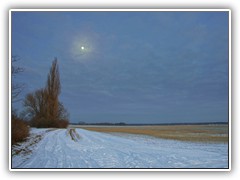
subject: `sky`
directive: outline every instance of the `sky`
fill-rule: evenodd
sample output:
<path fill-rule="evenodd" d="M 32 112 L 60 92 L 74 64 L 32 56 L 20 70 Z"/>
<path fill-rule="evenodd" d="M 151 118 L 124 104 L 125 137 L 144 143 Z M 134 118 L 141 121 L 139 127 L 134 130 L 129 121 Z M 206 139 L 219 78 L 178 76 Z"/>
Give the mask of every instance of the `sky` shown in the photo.
<path fill-rule="evenodd" d="M 229 87 L 228 83 L 229 43 L 229 21 L 228 12 L 224 11 L 216 12 L 199 11 L 171 12 L 113 12 L 12 12 L 11 43 L 11 54 L 19 56 L 20 60 L 15 64 L 24 68 L 24 72 L 18 75 L 13 81 L 26 84 L 21 96 L 23 100 L 27 94 L 45 86 L 48 73 L 52 62 L 57 56 L 60 71 L 61 85 L 62 86 L 60 99 L 70 114 L 70 122 L 78 122 L 83 121 L 89 123 L 103 122 L 148 123 L 177 123 L 228 122 L 228 101 Z M 13 104 L 20 112 L 23 108 L 22 101 Z"/>

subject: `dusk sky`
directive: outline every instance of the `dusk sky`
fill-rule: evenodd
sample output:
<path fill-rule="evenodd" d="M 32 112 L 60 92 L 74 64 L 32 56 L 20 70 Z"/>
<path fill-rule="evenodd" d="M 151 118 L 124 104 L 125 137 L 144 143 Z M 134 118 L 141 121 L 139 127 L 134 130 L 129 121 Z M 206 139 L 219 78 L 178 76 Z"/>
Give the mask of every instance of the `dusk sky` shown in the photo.
<path fill-rule="evenodd" d="M 26 69 L 14 81 L 25 84 L 25 89 L 21 95 L 23 99 L 27 93 L 34 91 L 45 86 L 49 69 L 55 56 L 58 60 L 62 89 L 60 99 L 69 112 L 71 122 L 83 121 L 88 123 L 97 122 L 154 123 L 221 122 L 228 122 L 228 73 L 229 51 L 229 27 L 228 12 L 201 12 L 12 12 L 12 55 L 17 55 L 22 59 L 15 64 Z M 19 102 L 13 105 L 21 111 L 23 105 Z"/>

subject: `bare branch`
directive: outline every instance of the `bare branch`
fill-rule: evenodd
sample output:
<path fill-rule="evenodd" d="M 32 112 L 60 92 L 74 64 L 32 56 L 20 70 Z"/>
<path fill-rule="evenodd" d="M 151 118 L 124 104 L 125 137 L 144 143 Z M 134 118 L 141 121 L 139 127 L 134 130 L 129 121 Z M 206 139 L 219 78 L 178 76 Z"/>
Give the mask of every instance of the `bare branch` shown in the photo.
<path fill-rule="evenodd" d="M 22 99 L 17 99 L 20 94 L 23 90 L 25 86 L 24 84 L 20 83 L 14 83 L 12 79 L 12 93 L 11 91 L 12 101 L 14 103 L 18 102 Z M 14 78 L 20 73 L 24 71 L 24 69 L 20 67 L 15 66 L 12 64 L 20 60 L 21 59 L 17 56 L 12 56 L 11 60 L 12 62 L 11 70 L 12 78 Z"/>

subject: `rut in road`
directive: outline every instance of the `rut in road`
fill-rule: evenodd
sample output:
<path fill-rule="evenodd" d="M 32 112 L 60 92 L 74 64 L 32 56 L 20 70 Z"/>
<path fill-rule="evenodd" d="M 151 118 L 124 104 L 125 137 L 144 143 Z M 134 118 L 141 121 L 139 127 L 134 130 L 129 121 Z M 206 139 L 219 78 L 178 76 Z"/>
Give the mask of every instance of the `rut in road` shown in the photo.
<path fill-rule="evenodd" d="M 76 142 L 80 139 L 80 137 L 78 133 L 77 133 L 75 128 L 69 128 L 68 131 L 69 135 L 70 135 L 72 140 Z"/>

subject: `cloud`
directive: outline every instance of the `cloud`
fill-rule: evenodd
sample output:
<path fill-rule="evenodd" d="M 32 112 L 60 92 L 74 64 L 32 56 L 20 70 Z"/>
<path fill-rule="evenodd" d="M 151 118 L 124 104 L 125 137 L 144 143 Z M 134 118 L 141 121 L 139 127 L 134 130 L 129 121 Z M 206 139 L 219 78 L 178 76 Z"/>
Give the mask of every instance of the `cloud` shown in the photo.
<path fill-rule="evenodd" d="M 27 15 L 25 14 L 18 16 L 15 22 L 13 33 L 13 52 L 20 52 L 24 60 L 24 66 L 29 67 L 29 74 L 21 78 L 31 83 L 32 87 L 43 86 L 53 57 L 57 56 L 59 60 L 60 74 L 62 82 L 62 93 L 61 98 L 64 102 L 75 119 L 80 114 L 89 114 L 93 113 L 105 115 L 109 112 L 109 118 L 117 114 L 133 114 L 128 119 L 134 118 L 146 119 L 150 117 L 156 120 L 163 117 L 169 120 L 178 119 L 177 115 L 190 119 L 191 116 L 207 115 L 206 107 L 212 108 L 215 113 L 227 107 L 228 89 L 228 21 L 224 15 L 220 14 L 214 15 L 210 13 L 192 12 L 185 13 L 179 12 L 125 13 L 113 13 L 107 12 L 102 14 L 86 12 L 86 13 L 62 13 Z M 193 112 L 183 115 L 189 109 Z M 140 118 L 137 114 L 141 114 L 145 118 Z"/>

